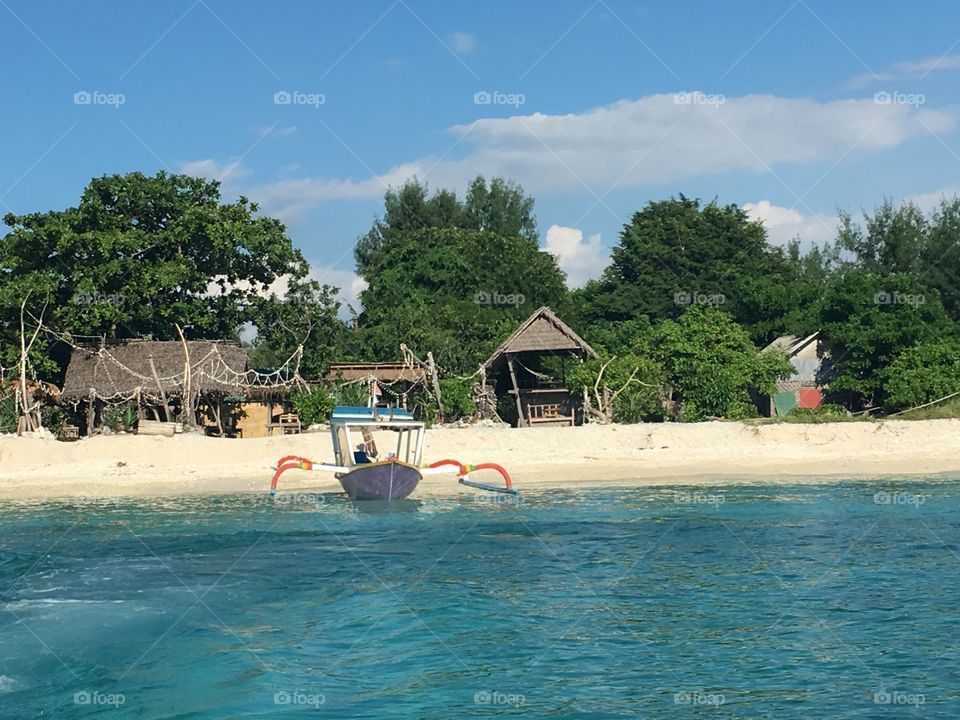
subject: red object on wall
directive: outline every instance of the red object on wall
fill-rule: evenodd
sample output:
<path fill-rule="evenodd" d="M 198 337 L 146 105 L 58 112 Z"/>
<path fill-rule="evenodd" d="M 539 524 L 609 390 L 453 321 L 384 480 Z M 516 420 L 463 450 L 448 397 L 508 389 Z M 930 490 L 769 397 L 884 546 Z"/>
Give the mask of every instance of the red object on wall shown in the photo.
<path fill-rule="evenodd" d="M 815 388 L 801 388 L 798 394 L 798 404 L 800 408 L 817 408 L 822 401 L 822 395 L 819 389 Z"/>

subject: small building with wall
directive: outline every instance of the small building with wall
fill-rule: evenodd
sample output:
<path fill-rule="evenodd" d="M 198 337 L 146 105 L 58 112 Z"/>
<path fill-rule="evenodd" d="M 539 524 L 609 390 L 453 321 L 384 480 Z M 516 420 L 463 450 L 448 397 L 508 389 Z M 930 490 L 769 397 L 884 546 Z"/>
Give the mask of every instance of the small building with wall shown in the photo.
<path fill-rule="evenodd" d="M 527 427 L 539 425 L 572 425 L 582 423 L 582 400 L 566 388 L 566 369 L 570 363 L 579 363 L 588 358 L 597 357 L 597 353 L 548 307 L 541 307 L 522 323 L 493 353 L 482 366 L 490 394 L 502 398 L 509 398 L 510 402 L 498 402 L 502 418 L 517 427 Z"/>
<path fill-rule="evenodd" d="M 779 348 L 786 352 L 795 371 L 788 379 L 777 381 L 774 395 L 761 400 L 760 412 L 769 417 L 783 417 L 795 408 L 816 409 L 823 400 L 825 387 L 821 383 L 821 369 L 827 355 L 819 331 L 804 337 L 789 335 L 780 336 L 768 345 L 765 350 Z"/>

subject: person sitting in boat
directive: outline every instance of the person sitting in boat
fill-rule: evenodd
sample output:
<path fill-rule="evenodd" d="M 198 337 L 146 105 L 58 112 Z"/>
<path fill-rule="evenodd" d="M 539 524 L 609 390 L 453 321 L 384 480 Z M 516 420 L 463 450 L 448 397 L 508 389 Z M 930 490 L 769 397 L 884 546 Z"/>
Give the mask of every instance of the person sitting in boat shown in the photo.
<path fill-rule="evenodd" d="M 354 453 L 354 460 L 355 464 L 366 464 L 371 462 L 370 458 L 367 451 L 366 443 L 359 443 Z"/>

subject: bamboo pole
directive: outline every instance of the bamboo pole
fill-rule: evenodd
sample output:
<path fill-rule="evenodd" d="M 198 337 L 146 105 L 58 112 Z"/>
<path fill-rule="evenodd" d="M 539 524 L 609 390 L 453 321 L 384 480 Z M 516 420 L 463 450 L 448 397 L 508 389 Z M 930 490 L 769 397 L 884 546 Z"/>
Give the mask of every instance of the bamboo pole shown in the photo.
<path fill-rule="evenodd" d="M 518 427 L 524 427 L 526 423 L 525 423 L 519 389 L 512 354 L 508 353 L 506 355 L 509 372 L 515 396 L 516 405 L 518 413 Z"/>
<path fill-rule="evenodd" d="M 183 349 L 185 358 L 184 371 L 184 380 L 182 401 L 183 409 L 183 413 L 189 426 L 196 427 L 197 423 L 192 394 L 192 376 L 189 349 L 179 324 L 175 324 Z M 219 413 L 218 415 L 218 426 L 219 424 Z M 222 425 L 220 429 L 222 436 Z"/>
<path fill-rule="evenodd" d="M 157 385 L 161 398 L 163 404 L 165 420 L 170 421 L 171 413 L 166 394 L 163 388 L 152 356 L 149 359 L 149 363 L 151 371 Z"/>

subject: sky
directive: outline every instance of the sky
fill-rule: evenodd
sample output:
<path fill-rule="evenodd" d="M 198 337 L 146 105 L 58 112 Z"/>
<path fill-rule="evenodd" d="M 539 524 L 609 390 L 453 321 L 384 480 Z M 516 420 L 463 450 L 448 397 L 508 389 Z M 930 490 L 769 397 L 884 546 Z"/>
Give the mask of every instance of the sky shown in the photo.
<path fill-rule="evenodd" d="M 319 280 L 342 287 L 342 298 L 353 303 L 363 283 L 354 273 L 352 246 L 381 210 L 384 191 L 412 177 L 461 192 L 476 174 L 515 179 L 534 197 L 543 248 L 556 254 L 572 288 L 600 274 L 624 224 L 647 203 L 679 195 L 741 205 L 766 225 L 771 243 L 782 245 L 797 236 L 806 247 L 834 238 L 837 212 L 869 212 L 886 198 L 934 207 L 938 197 L 960 191 L 960 97 L 960 4 L 953 1 L 744 0 L 740 2 L 580 0 L 462 3 L 411 0 L 311 1 L 187 0 L 66 3 L 43 0 L 0 0 L 0 60 L 4 69 L 0 119 L 0 212 L 24 213 L 75 206 L 90 177 L 120 172 L 186 172 L 222 181 L 225 200 L 244 194 L 284 222 Z"/>

